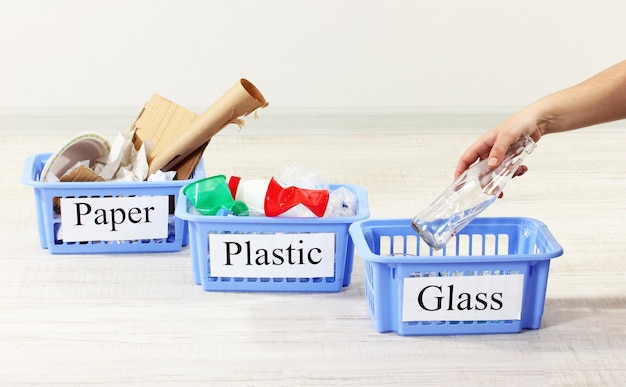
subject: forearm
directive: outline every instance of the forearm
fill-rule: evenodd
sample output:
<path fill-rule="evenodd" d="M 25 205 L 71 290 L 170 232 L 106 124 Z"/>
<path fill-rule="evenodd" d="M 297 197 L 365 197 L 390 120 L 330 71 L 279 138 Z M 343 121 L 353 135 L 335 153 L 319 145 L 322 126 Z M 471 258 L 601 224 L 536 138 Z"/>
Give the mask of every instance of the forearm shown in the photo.
<path fill-rule="evenodd" d="M 537 119 L 537 126 L 543 134 L 566 131 L 585 127 L 626 118 L 626 60 L 609 68 L 587 80 L 577 85 L 549 95 L 539 100 L 527 108 Z"/>
<path fill-rule="evenodd" d="M 522 135 L 529 135 L 534 141 L 538 141 L 545 134 L 567 131 L 626 118 L 626 60 L 609 68 L 577 85 L 546 96 L 509 117 L 507 120 L 482 134 L 475 143 L 464 152 L 459 159 L 455 173 L 455 178 L 459 176 L 477 160 L 488 159 L 488 165 L 495 168 L 501 163 L 509 146 Z"/>

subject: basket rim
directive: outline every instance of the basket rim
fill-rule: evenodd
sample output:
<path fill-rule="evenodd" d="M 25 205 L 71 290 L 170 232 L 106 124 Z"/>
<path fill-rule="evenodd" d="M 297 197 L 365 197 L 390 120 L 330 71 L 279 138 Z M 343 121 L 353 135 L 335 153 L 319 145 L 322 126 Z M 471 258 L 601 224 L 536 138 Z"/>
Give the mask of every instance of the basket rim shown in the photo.
<path fill-rule="evenodd" d="M 475 263 L 541 261 L 559 257 L 563 254 L 564 250 L 551 233 L 543 222 L 534 218 L 526 217 L 476 217 L 467 227 L 472 225 L 479 226 L 497 223 L 501 225 L 511 225 L 533 227 L 545 240 L 547 247 L 546 251 L 541 253 L 505 255 L 490 254 L 486 255 L 447 255 L 413 256 L 404 255 L 384 256 L 372 252 L 365 238 L 366 230 L 378 227 L 406 227 L 419 238 L 418 234 L 410 228 L 411 219 L 407 218 L 381 219 L 367 219 L 354 222 L 349 229 L 350 234 L 354 242 L 357 255 L 367 261 L 389 264 L 444 264 Z"/>
<path fill-rule="evenodd" d="M 157 181 L 116 181 L 94 182 L 44 182 L 34 179 L 34 173 L 41 173 L 40 169 L 35 170 L 35 163 L 40 162 L 44 163 L 53 153 L 39 153 L 29 156 L 25 161 L 21 182 L 25 185 L 37 188 L 63 189 L 65 190 L 74 188 L 78 189 L 95 188 L 126 188 L 139 185 L 142 187 L 178 187 L 182 184 L 186 184 L 191 181 L 198 179 L 204 175 L 204 162 L 202 157 L 194 170 L 194 175 L 191 179 L 185 180 Z"/>

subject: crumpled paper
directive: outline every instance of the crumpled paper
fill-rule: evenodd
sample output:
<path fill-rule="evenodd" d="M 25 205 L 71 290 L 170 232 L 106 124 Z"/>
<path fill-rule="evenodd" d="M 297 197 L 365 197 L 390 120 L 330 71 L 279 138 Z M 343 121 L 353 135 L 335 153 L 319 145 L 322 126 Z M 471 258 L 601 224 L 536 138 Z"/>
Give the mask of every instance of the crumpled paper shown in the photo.
<path fill-rule="evenodd" d="M 170 181 L 174 180 L 174 178 L 177 172 L 176 170 L 164 172 L 160 170 L 159 170 L 149 176 L 147 180 L 150 181 Z"/>
<path fill-rule="evenodd" d="M 146 179 L 148 175 L 148 165 L 144 143 L 137 151 L 134 147 L 132 140 L 134 133 L 130 132 L 125 133 L 119 132 L 114 140 L 105 165 L 97 164 L 94 167 L 94 172 L 106 181 L 142 181 Z"/>
<path fill-rule="evenodd" d="M 70 181 L 156 181 L 170 181 L 174 179 L 176 171 L 165 172 L 159 171 L 149 176 L 149 168 L 147 158 L 148 151 L 146 148 L 150 146 L 149 142 L 143 143 L 139 149 L 135 149 L 133 142 L 134 131 L 127 132 L 119 132 L 111 146 L 108 157 L 93 161 L 85 160 L 77 163 L 65 173 L 61 180 Z M 93 174 L 88 174 L 84 172 L 85 167 L 89 167 L 91 162 Z M 77 179 L 76 176 L 82 176 Z"/>

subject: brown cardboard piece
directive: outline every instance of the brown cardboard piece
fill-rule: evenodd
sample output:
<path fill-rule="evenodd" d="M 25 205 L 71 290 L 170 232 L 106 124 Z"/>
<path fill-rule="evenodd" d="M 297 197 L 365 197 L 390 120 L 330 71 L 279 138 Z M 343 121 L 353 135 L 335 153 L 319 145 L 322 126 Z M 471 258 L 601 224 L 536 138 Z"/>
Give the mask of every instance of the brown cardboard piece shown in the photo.
<path fill-rule="evenodd" d="M 246 116 L 258 108 L 262 108 L 268 105 L 263 96 L 255 86 L 245 79 L 241 79 L 237 83 L 203 113 L 198 115 L 158 95 L 154 95 L 135 122 L 130 130 L 136 130 L 135 147 L 140 146 L 141 142 L 149 140 L 153 141 L 153 147 L 147 156 L 151 174 L 159 170 L 166 171 L 177 170 L 176 180 L 188 179 L 212 137 L 228 124 L 234 123 L 242 126 L 243 122 L 239 117 Z"/>
<path fill-rule="evenodd" d="M 170 143 L 174 142 L 176 137 L 186 130 L 199 115 L 157 94 L 154 94 L 144 107 L 129 130 L 136 132 L 133 141 L 135 148 L 139 149 L 144 141 L 150 142 L 153 147 L 150 153 L 153 154 L 161 152 Z M 175 179 L 180 180 L 185 180 L 190 177 L 207 145 L 208 141 L 202 144 L 185 159 L 180 162 L 174 169 L 177 171 Z M 148 163 L 150 159 L 150 155 L 148 155 Z"/>
<path fill-rule="evenodd" d="M 81 165 L 69 172 L 63 175 L 60 179 L 61 182 L 100 182 L 105 181 L 101 177 L 94 173 L 92 169 L 84 165 Z"/>

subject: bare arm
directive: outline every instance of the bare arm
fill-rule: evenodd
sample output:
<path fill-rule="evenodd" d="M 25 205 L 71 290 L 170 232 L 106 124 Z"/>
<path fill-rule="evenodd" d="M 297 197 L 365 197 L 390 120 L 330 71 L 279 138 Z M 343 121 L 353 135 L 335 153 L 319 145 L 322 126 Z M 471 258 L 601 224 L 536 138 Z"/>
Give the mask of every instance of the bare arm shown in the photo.
<path fill-rule="evenodd" d="M 458 162 L 455 174 L 455 179 L 477 160 L 489 158 L 489 165 L 495 167 L 500 164 L 509 145 L 522 135 L 528 133 L 536 142 L 545 134 L 567 131 L 626 118 L 626 61 L 622 61 L 579 84 L 546 96 L 516 113 L 500 124 L 484 133 L 463 153 Z"/>

